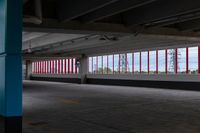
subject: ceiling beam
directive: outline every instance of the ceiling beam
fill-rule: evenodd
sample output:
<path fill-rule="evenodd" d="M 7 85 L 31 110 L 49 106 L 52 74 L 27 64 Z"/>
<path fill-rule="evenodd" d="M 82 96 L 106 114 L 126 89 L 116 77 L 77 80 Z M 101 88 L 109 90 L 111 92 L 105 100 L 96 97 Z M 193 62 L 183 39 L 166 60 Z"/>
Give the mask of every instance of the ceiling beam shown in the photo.
<path fill-rule="evenodd" d="M 146 35 L 135 36 L 131 35 L 133 36 L 128 36 L 120 38 L 118 41 L 99 40 L 98 36 L 87 40 L 77 41 L 73 43 L 66 44 L 58 47 L 43 49 L 36 51 L 36 53 L 41 54 L 45 54 L 64 53 L 74 53 L 78 52 L 79 54 L 83 54 L 84 52 L 89 50 L 91 54 L 95 54 L 101 49 L 103 49 L 102 52 L 118 52 L 126 49 L 127 50 L 143 49 L 147 48 L 164 47 L 174 47 L 182 45 L 180 46 L 196 45 L 196 43 L 200 39 L 196 38 L 184 37 L 178 36 L 174 36 Z"/>
<path fill-rule="evenodd" d="M 157 0 L 121 0 L 119 1 L 106 6 L 105 7 L 92 12 L 85 15 L 79 18 L 83 22 L 93 22 L 97 20 L 103 19 L 103 18 L 118 14 L 122 12 L 124 12 L 131 9 L 146 5 L 147 4 L 151 3 L 155 1 Z"/>
<path fill-rule="evenodd" d="M 32 47 L 31 50 L 34 51 L 39 51 L 44 49 L 47 50 L 45 49 L 50 50 L 54 50 L 55 48 L 62 47 L 68 45 L 73 45 L 77 43 L 78 42 L 85 41 L 98 36 L 99 35 L 85 35 L 81 36 L 74 38 L 56 41 L 57 42 L 51 42 L 47 43 L 44 45 L 35 45 L 35 47 Z M 27 46 L 26 48 L 24 47 L 21 49 L 25 51 L 27 50 Z"/>
<path fill-rule="evenodd" d="M 50 35 L 49 34 L 49 33 L 35 32 L 31 32 L 29 33 L 28 33 L 24 35 L 23 36 L 23 43 L 25 43 L 29 41 L 34 41 L 32 40 L 38 39 L 42 37 Z"/>
<path fill-rule="evenodd" d="M 90 34 L 109 35 L 123 35 L 121 36 L 133 34 L 135 35 L 142 34 L 146 34 L 165 35 L 182 36 L 195 37 L 199 37 L 200 35 L 199 33 L 189 32 L 184 32 L 171 28 L 155 27 L 149 28 L 139 27 L 141 26 L 133 27 L 127 27 L 121 24 L 100 23 L 88 23 L 90 24 L 85 23 L 85 24 L 75 21 L 71 21 L 64 23 L 60 23 L 56 20 L 46 20 L 44 19 L 43 23 L 40 25 L 32 24 L 28 23 L 24 23 L 24 32 L 38 32 L 57 33 L 76 34 Z"/>
<path fill-rule="evenodd" d="M 40 39 L 35 40 L 30 42 L 27 42 L 23 43 L 22 48 L 22 50 L 31 49 L 29 48 L 33 49 L 36 48 L 45 47 L 49 45 L 50 44 L 56 44 L 54 43 L 58 44 L 59 42 L 62 43 L 60 42 L 70 41 L 78 38 L 88 36 L 86 35 L 70 34 L 50 34 L 49 36 L 43 37 Z"/>
<path fill-rule="evenodd" d="M 55 33 L 59 33 L 78 34 L 129 34 L 133 32 L 122 24 L 114 24 L 102 23 L 98 23 L 84 24 L 77 21 L 71 21 L 63 23 L 58 22 L 57 20 L 43 19 L 43 23 L 39 25 L 28 23 L 24 23 L 24 31 L 27 32 L 42 32 Z"/>
<path fill-rule="evenodd" d="M 187 21 L 187 22 L 180 23 L 176 25 L 177 28 L 182 31 L 191 31 L 200 29 L 200 19 L 196 19 L 196 20 Z"/>
<path fill-rule="evenodd" d="M 159 0 L 157 1 L 152 3 L 148 5 L 137 8 L 124 13 L 124 21 L 125 21 L 127 25 L 132 26 L 149 23 L 162 20 L 167 19 L 171 17 L 176 17 L 176 16 L 185 14 L 193 12 L 198 11 L 200 10 L 200 1 L 198 0 L 193 0 L 192 2 L 187 0 Z"/>
<path fill-rule="evenodd" d="M 114 2 L 119 1 L 117 0 L 59 0 L 58 3 L 58 12 L 59 18 L 61 21 L 65 21 L 65 22 L 81 16 L 85 14 L 93 11 L 103 7 Z"/>

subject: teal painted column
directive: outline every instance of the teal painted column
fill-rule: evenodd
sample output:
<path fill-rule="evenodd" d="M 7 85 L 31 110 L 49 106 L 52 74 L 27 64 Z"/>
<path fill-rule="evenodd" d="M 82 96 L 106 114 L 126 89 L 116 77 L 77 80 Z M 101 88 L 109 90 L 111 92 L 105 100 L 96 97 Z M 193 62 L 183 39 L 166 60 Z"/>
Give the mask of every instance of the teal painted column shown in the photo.
<path fill-rule="evenodd" d="M 22 59 L 21 55 L 22 39 L 22 0 L 0 0 L 0 115 L 4 117 L 21 117 L 22 115 Z"/>

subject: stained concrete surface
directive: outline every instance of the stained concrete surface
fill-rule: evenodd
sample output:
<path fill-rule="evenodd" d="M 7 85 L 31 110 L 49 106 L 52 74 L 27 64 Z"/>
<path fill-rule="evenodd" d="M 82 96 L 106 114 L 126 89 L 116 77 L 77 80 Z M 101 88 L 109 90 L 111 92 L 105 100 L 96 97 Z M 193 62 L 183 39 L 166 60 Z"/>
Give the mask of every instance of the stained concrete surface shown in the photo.
<path fill-rule="evenodd" d="M 170 133 L 200 133 L 200 92 L 194 91 L 188 91 L 146 88 L 110 86 L 90 85 L 84 85 L 61 83 L 30 81 L 24 81 L 24 110 L 23 133 Z"/>

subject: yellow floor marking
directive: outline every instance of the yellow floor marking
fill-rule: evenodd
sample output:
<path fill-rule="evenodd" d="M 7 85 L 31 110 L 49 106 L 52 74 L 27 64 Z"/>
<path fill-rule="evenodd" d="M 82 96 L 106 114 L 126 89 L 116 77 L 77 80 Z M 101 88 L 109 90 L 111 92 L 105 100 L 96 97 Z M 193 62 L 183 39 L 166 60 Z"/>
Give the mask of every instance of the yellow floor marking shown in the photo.
<path fill-rule="evenodd" d="M 62 102 L 66 104 L 80 104 L 80 101 L 79 100 L 69 99 L 62 99 Z"/>

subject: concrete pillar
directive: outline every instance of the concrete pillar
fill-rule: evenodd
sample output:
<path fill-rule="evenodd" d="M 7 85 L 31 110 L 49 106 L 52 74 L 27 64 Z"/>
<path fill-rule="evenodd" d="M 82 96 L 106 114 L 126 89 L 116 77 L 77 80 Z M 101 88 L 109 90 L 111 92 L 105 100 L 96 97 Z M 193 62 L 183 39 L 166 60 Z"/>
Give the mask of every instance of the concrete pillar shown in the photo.
<path fill-rule="evenodd" d="M 32 62 L 30 60 L 26 60 L 26 70 L 25 74 L 26 74 L 25 78 L 26 80 L 30 80 L 30 79 L 32 72 Z"/>
<path fill-rule="evenodd" d="M 86 76 L 88 72 L 88 62 L 87 57 L 88 56 L 82 55 L 80 62 L 81 65 L 80 66 L 81 82 L 81 84 L 86 84 L 87 82 L 87 77 Z"/>
<path fill-rule="evenodd" d="M 21 133 L 22 131 L 22 124 L 21 120 L 22 116 L 22 64 L 21 57 L 22 35 L 22 0 L 0 0 L 0 116 L 2 117 L 0 120 L 0 132 L 3 133 Z"/>

